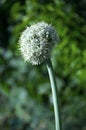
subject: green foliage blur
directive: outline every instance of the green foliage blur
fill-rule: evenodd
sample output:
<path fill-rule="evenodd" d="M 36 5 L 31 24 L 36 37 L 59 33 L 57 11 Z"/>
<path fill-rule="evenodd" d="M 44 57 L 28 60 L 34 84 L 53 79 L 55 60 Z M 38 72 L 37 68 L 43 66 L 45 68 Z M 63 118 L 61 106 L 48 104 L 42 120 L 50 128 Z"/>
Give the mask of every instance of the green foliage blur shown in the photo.
<path fill-rule="evenodd" d="M 18 50 L 18 43 L 19 37 L 22 31 L 28 26 L 32 24 L 40 21 L 44 21 L 52 24 L 56 29 L 59 35 L 60 39 L 59 44 L 58 43 L 52 52 L 52 61 L 55 72 L 58 90 L 59 92 L 61 110 L 63 130 L 86 130 L 86 11 L 85 13 L 86 1 L 84 0 L 81 1 L 75 0 L 19 0 L 0 0 L 0 130 L 54 130 L 54 117 L 52 97 L 50 85 L 47 71 L 45 63 L 39 66 L 33 66 L 30 64 L 25 63 L 20 54 Z"/>

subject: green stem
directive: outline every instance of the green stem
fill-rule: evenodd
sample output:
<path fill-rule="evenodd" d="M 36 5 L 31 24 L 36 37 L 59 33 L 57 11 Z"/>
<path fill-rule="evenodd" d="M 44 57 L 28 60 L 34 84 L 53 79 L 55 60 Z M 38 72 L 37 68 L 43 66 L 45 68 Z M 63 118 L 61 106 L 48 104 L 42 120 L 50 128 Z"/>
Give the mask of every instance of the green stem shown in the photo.
<path fill-rule="evenodd" d="M 52 64 L 50 60 L 49 60 L 46 62 L 49 75 L 50 79 L 51 86 L 53 99 L 54 106 L 55 120 L 56 130 L 62 130 L 61 123 L 61 119 L 59 106 L 59 102 L 58 95 L 56 82 L 53 69 Z"/>

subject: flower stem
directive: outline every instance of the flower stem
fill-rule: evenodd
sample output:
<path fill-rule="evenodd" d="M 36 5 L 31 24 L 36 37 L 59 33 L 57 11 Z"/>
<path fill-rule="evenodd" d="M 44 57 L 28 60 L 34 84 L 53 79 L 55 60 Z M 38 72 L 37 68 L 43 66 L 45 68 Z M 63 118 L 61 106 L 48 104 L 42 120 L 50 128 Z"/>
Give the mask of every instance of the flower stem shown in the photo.
<path fill-rule="evenodd" d="M 48 71 L 50 79 L 51 86 L 53 99 L 54 106 L 55 120 L 56 130 L 62 130 L 61 121 L 60 111 L 59 104 L 59 100 L 58 95 L 56 82 L 53 69 L 52 64 L 50 60 L 47 60 L 46 64 L 47 66 Z"/>

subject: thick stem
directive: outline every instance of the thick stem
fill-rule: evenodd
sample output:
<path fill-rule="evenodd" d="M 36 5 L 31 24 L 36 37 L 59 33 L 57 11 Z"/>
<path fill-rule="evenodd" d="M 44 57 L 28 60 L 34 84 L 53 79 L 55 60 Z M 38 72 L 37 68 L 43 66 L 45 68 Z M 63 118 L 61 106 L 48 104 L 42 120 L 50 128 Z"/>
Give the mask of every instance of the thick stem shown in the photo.
<path fill-rule="evenodd" d="M 56 82 L 53 69 L 52 64 L 50 60 L 46 60 L 48 61 L 46 62 L 49 75 L 50 79 L 51 86 L 53 99 L 54 106 L 55 120 L 56 130 L 62 130 L 61 123 L 60 109 L 59 106 L 59 100 L 58 95 Z"/>

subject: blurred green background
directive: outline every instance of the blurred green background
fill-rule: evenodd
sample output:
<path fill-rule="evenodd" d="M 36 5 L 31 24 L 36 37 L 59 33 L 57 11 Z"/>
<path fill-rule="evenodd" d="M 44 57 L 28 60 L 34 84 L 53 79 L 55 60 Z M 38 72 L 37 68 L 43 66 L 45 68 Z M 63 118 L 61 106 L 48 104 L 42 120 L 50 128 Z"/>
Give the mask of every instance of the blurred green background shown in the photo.
<path fill-rule="evenodd" d="M 53 65 L 55 72 L 58 90 L 59 92 L 61 111 L 63 130 L 86 130 L 86 11 L 85 13 L 86 1 L 84 0 L 81 1 L 77 0 L 0 0 L 0 130 L 54 130 L 54 118 L 52 96 L 51 91 L 46 65 L 33 66 L 24 62 L 18 50 L 18 43 L 19 37 L 21 33 L 26 27 L 34 23 L 34 22 L 43 21 L 50 23 L 55 27 L 60 37 L 60 41 L 58 45 L 53 49 L 52 54 L 52 59 Z"/>

